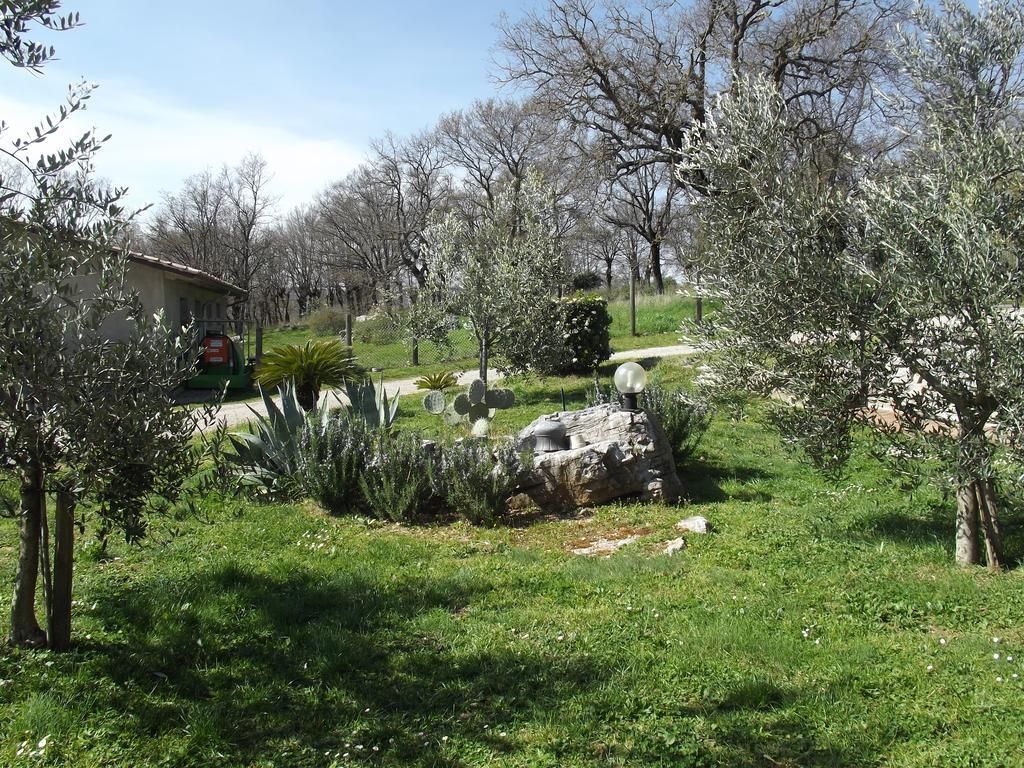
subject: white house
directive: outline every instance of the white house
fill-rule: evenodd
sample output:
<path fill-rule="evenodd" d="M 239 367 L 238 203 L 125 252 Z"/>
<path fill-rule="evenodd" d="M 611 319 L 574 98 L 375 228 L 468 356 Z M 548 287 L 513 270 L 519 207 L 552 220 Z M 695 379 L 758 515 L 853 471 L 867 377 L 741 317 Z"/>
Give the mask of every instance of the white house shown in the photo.
<path fill-rule="evenodd" d="M 162 310 L 169 325 L 177 330 L 195 320 L 200 339 L 208 331 L 224 333 L 229 332 L 228 309 L 231 304 L 245 297 L 245 291 L 230 283 L 201 270 L 165 259 L 129 251 L 126 256 L 129 263 L 127 277 L 129 285 L 136 290 L 147 313 L 152 314 Z M 111 318 L 104 328 L 111 339 L 126 338 L 131 332 L 131 327 L 125 319 Z"/>

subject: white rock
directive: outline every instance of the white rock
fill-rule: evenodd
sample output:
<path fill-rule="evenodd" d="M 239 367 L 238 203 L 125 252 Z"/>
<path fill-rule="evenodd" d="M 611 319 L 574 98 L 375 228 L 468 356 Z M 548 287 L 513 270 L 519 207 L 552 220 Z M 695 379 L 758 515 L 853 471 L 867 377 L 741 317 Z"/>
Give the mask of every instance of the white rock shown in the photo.
<path fill-rule="evenodd" d="M 678 499 L 681 489 L 669 445 L 659 424 L 646 413 L 625 411 L 609 404 L 580 410 L 560 413 L 556 416 L 565 427 L 567 440 L 586 443 L 582 447 L 534 455 L 533 467 L 527 471 L 520 485 L 520 493 L 510 501 L 515 510 L 537 505 L 542 509 L 568 509 L 601 504 L 616 498 L 631 496 L 670 503 Z M 519 433 L 518 442 L 521 447 L 533 447 L 535 431 L 547 417 L 542 417 Z"/>
<path fill-rule="evenodd" d="M 571 551 L 574 555 L 591 556 L 603 555 L 607 556 L 627 545 L 639 540 L 640 535 L 632 535 L 617 539 L 598 539 L 587 546 L 573 549 Z"/>
<path fill-rule="evenodd" d="M 667 542 L 662 553 L 670 556 L 686 548 L 686 542 L 684 538 L 680 537 Z"/>
<path fill-rule="evenodd" d="M 711 529 L 711 524 L 704 516 L 692 516 L 676 523 L 676 528 L 681 531 L 697 533 L 708 533 Z"/>

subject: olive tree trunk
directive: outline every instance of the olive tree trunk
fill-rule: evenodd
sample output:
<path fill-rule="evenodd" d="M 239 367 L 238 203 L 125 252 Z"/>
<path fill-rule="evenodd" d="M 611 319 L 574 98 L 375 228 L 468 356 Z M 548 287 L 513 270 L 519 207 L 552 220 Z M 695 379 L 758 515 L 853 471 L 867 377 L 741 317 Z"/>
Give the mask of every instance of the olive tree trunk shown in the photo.
<path fill-rule="evenodd" d="M 958 488 L 957 495 L 956 534 L 955 543 L 955 560 L 960 566 L 976 565 L 980 563 L 980 551 L 978 531 L 978 500 L 974 483 L 970 483 Z"/>
<path fill-rule="evenodd" d="M 965 566 L 970 565 L 978 565 L 982 563 L 982 545 L 984 545 L 984 561 L 990 568 L 997 569 L 1004 567 L 1001 537 L 998 521 L 998 508 L 995 490 L 991 481 L 983 478 L 977 478 L 963 485 L 957 492 L 957 505 L 955 555 L 957 564 Z"/>
<path fill-rule="evenodd" d="M 998 508 L 994 485 L 991 479 L 982 479 L 975 483 L 976 490 L 978 497 L 978 509 L 982 536 L 985 547 L 986 561 L 989 567 L 993 569 L 1001 569 L 1004 564 L 1001 537 L 998 520 Z"/>
<path fill-rule="evenodd" d="M 39 625 L 35 612 L 35 596 L 39 571 L 41 528 L 45 501 L 42 468 L 34 464 L 26 470 L 23 476 L 20 491 L 19 551 L 14 590 L 11 603 L 11 622 L 9 641 L 15 646 L 30 647 L 45 645 L 46 637 Z"/>

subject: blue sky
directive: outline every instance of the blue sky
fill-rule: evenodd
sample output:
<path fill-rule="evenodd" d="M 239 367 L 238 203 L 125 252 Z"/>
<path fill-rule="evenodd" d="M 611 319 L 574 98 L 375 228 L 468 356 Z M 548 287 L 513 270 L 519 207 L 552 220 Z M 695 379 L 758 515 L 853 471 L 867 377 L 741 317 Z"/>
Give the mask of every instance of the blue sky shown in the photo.
<path fill-rule="evenodd" d="M 8 67 L 0 68 L 0 118 L 22 129 L 61 102 L 67 84 L 84 79 L 99 85 L 86 113 L 75 117 L 75 130 L 92 127 L 114 136 L 98 157 L 98 171 L 118 185 L 130 186 L 133 206 L 158 201 L 162 191 L 176 189 L 188 174 L 237 161 L 247 150 L 263 152 L 270 164 L 282 209 L 310 200 L 315 192 L 356 165 L 372 139 L 389 130 L 401 135 L 427 128 L 443 113 L 497 93 L 490 61 L 499 36 L 496 25 L 503 11 L 514 19 L 541 0 L 381 0 L 374 2 L 303 0 L 290 2 L 206 0 L 67 0 L 64 10 L 79 10 L 85 27 L 49 37 L 59 55 L 41 78 Z"/>

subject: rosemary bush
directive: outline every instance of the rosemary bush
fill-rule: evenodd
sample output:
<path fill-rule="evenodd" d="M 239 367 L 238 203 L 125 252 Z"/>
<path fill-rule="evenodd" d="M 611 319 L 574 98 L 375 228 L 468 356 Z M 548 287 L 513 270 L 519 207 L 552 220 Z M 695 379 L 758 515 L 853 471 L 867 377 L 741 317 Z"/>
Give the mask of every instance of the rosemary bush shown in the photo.
<path fill-rule="evenodd" d="M 358 480 L 367 511 L 373 516 L 398 522 L 409 522 L 426 514 L 434 503 L 435 462 L 432 448 L 415 433 L 378 431 L 374 437 L 367 461 Z"/>
<path fill-rule="evenodd" d="M 529 460 L 529 454 L 521 454 L 511 442 L 491 443 L 486 441 L 468 440 L 446 446 L 441 453 L 437 476 L 438 489 L 450 511 L 466 519 L 473 524 L 494 525 L 508 514 L 508 503 Z"/>

